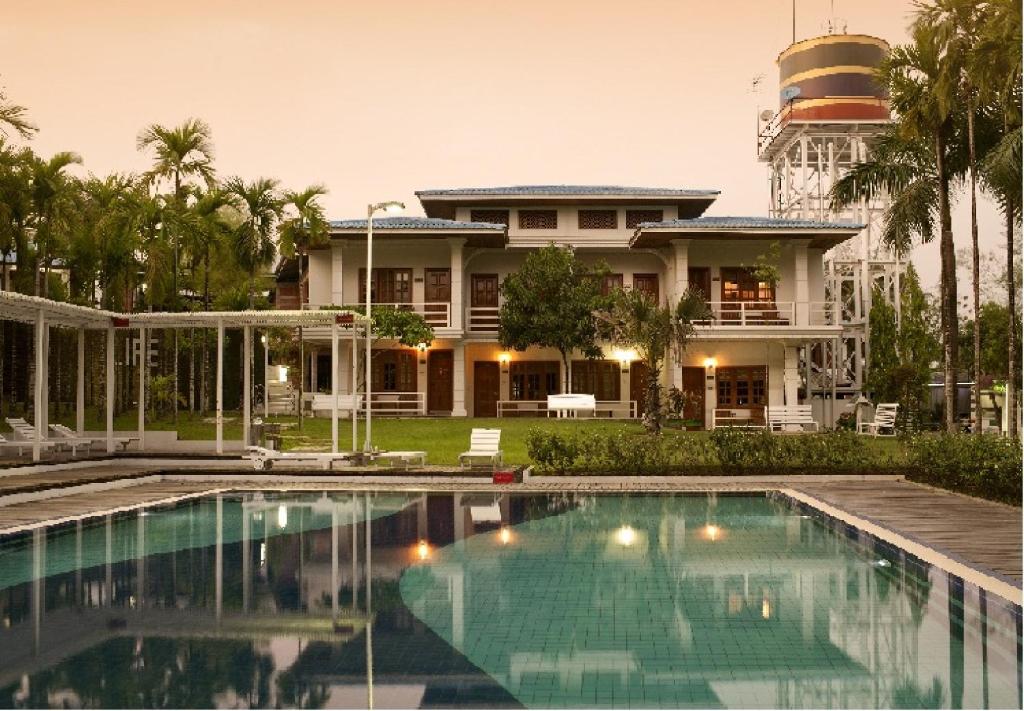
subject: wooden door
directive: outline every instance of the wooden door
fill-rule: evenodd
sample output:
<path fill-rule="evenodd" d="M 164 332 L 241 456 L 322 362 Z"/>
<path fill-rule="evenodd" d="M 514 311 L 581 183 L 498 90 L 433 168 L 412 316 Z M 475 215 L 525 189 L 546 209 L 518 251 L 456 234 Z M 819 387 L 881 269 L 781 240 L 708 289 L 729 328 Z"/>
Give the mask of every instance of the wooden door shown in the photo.
<path fill-rule="evenodd" d="M 637 416 L 642 416 L 647 395 L 648 377 L 649 369 L 644 362 L 635 361 L 631 364 L 630 373 L 630 399 L 636 402 L 636 412 Z"/>
<path fill-rule="evenodd" d="M 428 412 L 451 412 L 453 408 L 453 350 L 430 350 L 428 357 L 427 380 L 427 406 Z"/>
<path fill-rule="evenodd" d="M 655 303 L 659 303 L 660 296 L 659 291 L 658 274 L 638 274 L 633 275 L 633 290 L 639 291 L 648 295 Z"/>
<path fill-rule="evenodd" d="M 711 284 L 710 269 L 707 267 L 690 267 L 688 270 L 688 278 L 689 286 L 693 289 L 699 290 L 703 293 L 705 300 L 711 300 Z"/>
<path fill-rule="evenodd" d="M 701 428 L 706 427 L 705 416 L 705 369 L 701 367 L 682 367 L 682 385 L 681 389 L 687 399 L 683 409 L 682 416 L 684 420 L 699 422 Z"/>
<path fill-rule="evenodd" d="M 427 268 L 424 273 L 424 285 L 425 317 L 430 325 L 446 327 L 450 325 L 445 316 L 450 304 L 451 296 L 450 269 L 438 268 Z"/>
<path fill-rule="evenodd" d="M 500 381 L 499 366 L 498 362 L 476 361 L 474 365 L 474 417 L 497 417 L 497 403 L 500 393 Z"/>
<path fill-rule="evenodd" d="M 498 307 L 498 275 L 494 274 L 474 274 L 471 278 L 471 307 Z"/>

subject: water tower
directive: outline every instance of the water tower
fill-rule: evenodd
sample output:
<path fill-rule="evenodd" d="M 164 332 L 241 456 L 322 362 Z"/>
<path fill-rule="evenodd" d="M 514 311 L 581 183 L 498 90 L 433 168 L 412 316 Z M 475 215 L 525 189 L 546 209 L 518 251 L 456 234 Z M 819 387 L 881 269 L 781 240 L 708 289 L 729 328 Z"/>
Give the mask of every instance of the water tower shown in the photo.
<path fill-rule="evenodd" d="M 887 92 L 875 82 L 874 72 L 890 50 L 887 42 L 873 36 L 841 33 L 825 35 L 793 43 L 778 56 L 780 94 L 778 107 L 760 112 L 758 119 L 758 158 L 769 166 L 770 213 L 773 217 L 827 221 L 851 221 L 867 225 L 860 235 L 829 252 L 825 258 L 825 279 L 830 298 L 840 299 L 844 337 L 838 359 L 840 367 L 836 388 L 845 398 L 860 391 L 868 349 L 867 318 L 871 308 L 872 286 L 877 283 L 890 300 L 898 290 L 899 263 L 879 241 L 886 203 L 883 198 L 863 202 L 840 211 L 830 210 L 828 194 L 835 182 L 870 153 L 872 141 L 891 121 Z M 811 392 L 826 391 L 832 386 L 828 368 L 822 368 L 810 384 Z M 813 362 L 831 362 L 831 354 L 808 353 Z"/>

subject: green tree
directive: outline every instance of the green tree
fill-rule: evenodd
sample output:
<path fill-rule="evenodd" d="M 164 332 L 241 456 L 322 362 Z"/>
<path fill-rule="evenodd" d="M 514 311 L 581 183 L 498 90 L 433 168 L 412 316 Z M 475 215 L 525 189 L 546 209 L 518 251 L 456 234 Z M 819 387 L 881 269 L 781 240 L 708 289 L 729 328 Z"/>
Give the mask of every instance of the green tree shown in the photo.
<path fill-rule="evenodd" d="M 501 286 L 504 301 L 501 307 L 498 340 L 503 348 L 525 350 L 531 346 L 549 347 L 558 350 L 563 363 L 563 392 L 569 392 L 569 357 L 574 352 L 579 351 L 588 359 L 598 358 L 603 354 L 597 342 L 597 326 L 594 313 L 609 303 L 601 292 L 601 277 L 606 271 L 603 266 L 589 266 L 582 263 L 572 251 L 552 244 L 529 254 L 520 268 L 505 279 Z"/>
<path fill-rule="evenodd" d="M 980 362 L 976 365 L 982 381 L 1008 381 L 1010 372 L 1005 344 L 1010 337 L 1009 331 L 1010 317 L 1008 309 L 1005 305 L 993 302 L 985 302 L 980 309 L 978 328 L 982 337 L 982 347 L 980 351 Z M 965 320 L 961 325 L 962 334 L 974 331 L 974 324 L 972 320 Z M 1020 313 L 1014 319 L 1016 326 L 1017 336 L 1019 337 L 1021 326 Z M 972 352 L 969 360 L 965 356 L 965 362 L 969 362 L 973 370 L 975 365 Z M 1018 370 L 1014 379 L 1019 387 L 1021 380 L 1021 374 Z"/>
<path fill-rule="evenodd" d="M 39 130 L 27 117 L 27 109 L 23 106 L 12 103 L 3 91 L 0 91 L 0 133 L 7 137 L 11 131 L 24 139 L 29 139 Z"/>
<path fill-rule="evenodd" d="M 666 358 L 671 354 L 679 361 L 695 332 L 694 322 L 710 318 L 711 314 L 702 291 L 692 288 L 686 291 L 674 306 L 661 306 L 643 292 L 634 290 L 614 292 L 610 309 L 598 313 L 600 335 L 617 346 L 635 350 L 648 369 L 648 378 L 644 408 L 643 422 L 649 433 L 660 433 L 663 416 L 661 401 L 661 372 Z"/>
<path fill-rule="evenodd" d="M 70 221 L 77 215 L 75 202 L 79 182 L 66 171 L 70 166 L 83 163 L 79 155 L 71 152 L 59 152 L 46 161 L 37 157 L 32 163 L 32 185 L 31 194 L 32 206 L 35 217 L 34 226 L 35 257 L 34 274 L 35 284 L 33 293 L 37 296 L 49 297 L 49 271 L 55 257 L 68 233 Z"/>
<path fill-rule="evenodd" d="M 249 308 L 255 308 L 255 288 L 257 272 L 267 267 L 275 256 L 276 248 L 273 238 L 275 227 L 282 213 L 281 199 L 277 191 L 278 181 L 267 178 L 258 178 L 251 182 L 246 182 L 237 176 L 224 183 L 224 190 L 235 202 L 241 213 L 241 222 L 232 232 L 232 241 L 237 261 L 249 276 Z"/>

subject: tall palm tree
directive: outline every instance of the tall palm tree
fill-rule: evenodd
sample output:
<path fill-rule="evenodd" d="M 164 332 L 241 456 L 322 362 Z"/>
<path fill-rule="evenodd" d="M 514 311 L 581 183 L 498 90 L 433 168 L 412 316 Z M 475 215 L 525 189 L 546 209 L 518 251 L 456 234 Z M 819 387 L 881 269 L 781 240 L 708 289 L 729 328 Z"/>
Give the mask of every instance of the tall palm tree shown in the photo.
<path fill-rule="evenodd" d="M 256 275 L 259 270 L 268 266 L 276 254 L 276 247 L 273 237 L 275 227 L 282 213 L 281 199 L 277 191 L 278 181 L 267 178 L 260 178 L 248 183 L 238 177 L 233 177 L 224 183 L 224 190 L 235 202 L 242 215 L 242 221 L 232 232 L 232 240 L 238 264 L 249 274 L 248 299 L 249 309 L 254 308 Z"/>
<path fill-rule="evenodd" d="M 32 165 L 32 202 L 35 215 L 35 281 L 34 292 L 36 296 L 48 297 L 48 277 L 54 254 L 55 242 L 65 236 L 68 222 L 75 214 L 72 203 L 77 187 L 77 181 L 66 172 L 69 166 L 82 163 L 81 156 L 71 152 L 59 152 L 47 160 L 36 158 Z"/>
<path fill-rule="evenodd" d="M 287 191 L 284 195 L 284 206 L 291 209 L 292 215 L 289 219 L 282 221 L 279 232 L 281 250 L 284 255 L 296 257 L 298 264 L 298 286 L 299 308 L 303 308 L 305 291 L 304 286 L 304 265 L 309 248 L 326 245 L 328 234 L 328 224 L 318 199 L 328 193 L 324 186 L 317 184 L 300 191 Z M 303 330 L 301 324 L 298 329 L 299 349 L 299 396 L 298 421 L 301 430 L 303 422 L 302 402 L 305 376 L 304 358 Z"/>
<path fill-rule="evenodd" d="M 29 139 L 39 130 L 27 117 L 27 109 L 23 106 L 17 105 L 9 101 L 4 93 L 0 90 L 0 133 L 7 137 L 11 131 L 24 139 Z"/>

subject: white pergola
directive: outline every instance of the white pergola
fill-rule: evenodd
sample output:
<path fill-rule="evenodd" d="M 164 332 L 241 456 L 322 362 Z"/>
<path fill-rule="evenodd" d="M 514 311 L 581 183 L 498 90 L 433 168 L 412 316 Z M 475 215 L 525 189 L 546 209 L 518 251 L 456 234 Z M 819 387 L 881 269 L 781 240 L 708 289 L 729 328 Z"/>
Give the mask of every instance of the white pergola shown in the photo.
<path fill-rule="evenodd" d="M 145 418 L 147 361 L 145 352 L 146 334 L 152 329 L 209 328 L 217 330 L 216 405 L 216 452 L 223 454 L 223 389 L 224 333 L 226 328 L 241 328 L 243 332 L 243 443 L 249 443 L 251 420 L 251 376 L 252 332 L 254 328 L 287 327 L 331 327 L 332 355 L 332 451 L 338 453 L 339 339 L 341 327 L 348 329 L 354 353 L 359 326 L 366 326 L 369 319 L 353 311 L 337 309 L 313 310 L 293 310 L 121 313 L 71 304 L 0 290 L 0 319 L 32 324 L 35 329 L 35 356 L 34 423 L 36 435 L 32 460 L 39 461 L 41 452 L 41 443 L 48 429 L 48 350 L 49 328 L 53 326 L 76 329 L 78 333 L 76 415 L 76 429 L 80 435 L 84 432 L 85 410 L 85 334 L 87 330 L 106 332 L 106 447 L 108 453 L 115 451 L 114 428 L 114 333 L 119 329 L 138 329 L 140 337 L 138 424 L 139 450 L 145 450 Z M 355 446 L 358 397 L 352 397 L 353 448 Z M 353 383 L 357 382 L 353 357 Z"/>

